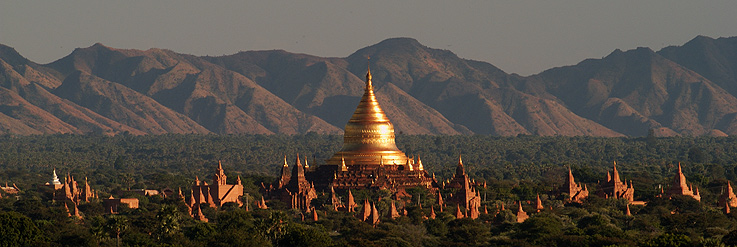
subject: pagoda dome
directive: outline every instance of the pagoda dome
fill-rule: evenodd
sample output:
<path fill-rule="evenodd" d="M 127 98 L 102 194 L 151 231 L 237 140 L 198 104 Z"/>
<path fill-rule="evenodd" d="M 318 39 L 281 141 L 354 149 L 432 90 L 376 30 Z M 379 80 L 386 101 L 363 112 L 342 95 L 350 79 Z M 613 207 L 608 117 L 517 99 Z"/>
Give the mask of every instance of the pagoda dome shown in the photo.
<path fill-rule="evenodd" d="M 395 132 L 392 124 L 380 106 L 373 91 L 372 78 L 370 69 L 369 67 L 366 77 L 365 91 L 357 108 L 345 127 L 343 148 L 325 163 L 329 165 L 340 165 L 343 158 L 348 166 L 355 165 L 374 165 L 378 166 L 382 164 L 391 165 L 405 165 L 408 159 L 404 152 L 400 151 L 397 147 L 395 141 Z"/>

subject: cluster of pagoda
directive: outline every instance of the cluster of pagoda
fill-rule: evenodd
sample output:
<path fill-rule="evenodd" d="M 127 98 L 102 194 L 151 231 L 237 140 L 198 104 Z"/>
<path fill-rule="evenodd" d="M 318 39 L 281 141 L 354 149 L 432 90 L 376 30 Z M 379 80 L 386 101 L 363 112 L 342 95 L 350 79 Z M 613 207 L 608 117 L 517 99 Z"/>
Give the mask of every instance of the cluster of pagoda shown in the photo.
<path fill-rule="evenodd" d="M 643 201 L 634 201 L 634 187 L 631 181 L 628 183 L 622 181 L 618 171 L 616 161 L 611 171 L 607 171 L 606 180 L 598 183 L 597 195 L 605 198 L 624 199 L 628 200 L 631 204 L 645 204 Z M 684 174 L 683 174 L 680 162 L 676 174 L 667 190 L 661 189 L 660 197 L 672 198 L 673 195 L 678 195 L 691 197 L 698 201 L 701 201 L 701 197 L 696 186 L 688 184 Z M 587 186 L 583 184 L 576 183 L 570 168 L 565 182 L 558 191 L 568 195 L 568 201 L 577 202 L 581 202 L 590 195 Z M 728 183 L 729 189 L 725 191 L 721 197 L 734 198 L 730 184 Z M 737 197 L 734 204 L 730 204 L 732 207 L 737 206 Z M 720 200 L 719 205 L 726 205 Z"/>
<path fill-rule="evenodd" d="M 418 187 L 427 189 L 436 196 L 436 203 L 430 206 L 430 213 L 424 217 L 432 219 L 436 217 L 435 211 L 455 207 L 454 217 L 476 219 L 482 214 L 490 214 L 485 205 L 482 212 L 482 201 L 478 187 L 486 188 L 486 183 L 478 184 L 467 175 L 460 155 L 453 178 L 439 184 L 435 177 L 426 171 L 420 157 L 409 157 L 397 148 L 393 126 L 381 108 L 373 91 L 370 68 L 367 74 L 364 94 L 357 108 L 345 128 L 343 147 L 323 164 L 311 167 L 297 155 L 294 164 L 290 166 L 285 155 L 278 179 L 269 185 L 261 184 L 261 199 L 251 202 L 258 208 L 267 210 L 269 201 L 280 201 L 304 215 L 311 215 L 313 220 L 318 221 L 317 209 L 312 206 L 312 201 L 318 197 L 318 191 L 331 191 L 331 209 L 355 214 L 359 219 L 374 225 L 378 224 L 382 217 L 394 219 L 407 214 L 406 205 L 413 200 L 405 189 Z M 243 203 L 243 186 L 239 176 L 234 184 L 227 184 L 227 178 L 219 161 L 210 185 L 196 177 L 187 198 L 179 188 L 178 196 L 187 207 L 190 215 L 198 220 L 207 221 L 201 210 L 204 206 L 218 208 L 227 203 L 232 203 L 249 209 L 249 202 Z M 79 216 L 77 204 L 98 197 L 86 181 L 82 187 L 68 174 L 62 183 L 58 178 L 54 169 L 53 180 L 45 185 L 53 190 L 55 200 L 64 202 L 69 213 Z M 626 214 L 630 215 L 629 204 L 645 205 L 644 201 L 634 201 L 634 187 L 631 180 L 627 183 L 621 179 L 615 162 L 611 171 L 607 171 L 606 180 L 599 182 L 595 194 L 600 197 L 628 200 Z M 688 184 L 679 164 L 677 173 L 667 191 L 662 191 L 660 196 L 669 198 L 675 195 L 689 196 L 700 201 L 698 188 Z M 359 207 L 353 195 L 353 190 L 389 190 L 392 194 L 389 212 L 380 212 L 375 205 L 381 198 L 373 202 L 366 198 Z M 565 182 L 558 191 L 570 202 L 583 202 L 590 194 L 586 184 L 576 183 L 570 167 Z M 133 209 L 139 205 L 136 198 L 111 198 L 104 199 L 105 206 L 110 213 L 117 213 L 119 205 L 126 204 Z M 719 200 L 719 205 L 724 207 L 726 212 L 737 205 L 737 199 L 729 183 Z M 516 214 L 518 223 L 530 217 L 523 209 L 523 202 L 519 200 L 516 204 Z M 538 212 L 545 209 L 538 194 L 534 209 Z M 504 203 L 494 209 L 496 214 L 504 210 Z M 6 185 L 2 191 L 19 190 Z M 444 197 L 440 189 L 451 192 Z M 338 192 L 347 194 L 345 202 Z M 73 204 L 73 210 L 69 211 L 68 203 Z M 144 195 L 156 194 L 143 190 Z M 169 191 L 161 194 L 166 196 L 174 192 Z M 418 197 L 418 206 L 423 208 Z"/>

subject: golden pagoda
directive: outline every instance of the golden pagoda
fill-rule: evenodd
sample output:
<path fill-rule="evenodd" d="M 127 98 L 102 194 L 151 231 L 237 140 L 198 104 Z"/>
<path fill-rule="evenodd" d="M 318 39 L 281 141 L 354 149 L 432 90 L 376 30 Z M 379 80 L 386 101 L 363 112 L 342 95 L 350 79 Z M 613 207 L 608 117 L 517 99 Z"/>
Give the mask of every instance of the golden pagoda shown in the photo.
<path fill-rule="evenodd" d="M 366 77 L 365 91 L 357 108 L 345 127 L 344 140 L 343 146 L 341 150 L 333 155 L 326 163 L 328 165 L 340 166 L 344 159 L 349 168 L 356 165 L 363 166 L 379 166 L 383 163 L 385 165 L 397 165 L 406 166 L 409 160 L 405 153 L 398 149 L 395 142 L 395 134 L 393 126 L 379 104 L 373 91 L 372 78 L 370 69 L 369 67 Z"/>
<path fill-rule="evenodd" d="M 393 191 L 399 197 L 405 196 L 404 188 L 424 187 L 435 191 L 439 186 L 433 177 L 426 172 L 419 157 L 411 158 L 396 147 L 394 127 L 380 106 L 374 93 L 371 72 L 369 67 L 366 77 L 364 93 L 354 113 L 345 128 L 343 147 L 322 165 L 314 166 L 304 171 L 304 178 L 312 184 L 316 189 L 325 191 L 331 189 L 346 191 L 350 189 L 387 189 Z M 289 168 L 286 163 L 282 169 L 282 177 L 270 186 L 263 186 L 262 191 L 268 195 L 277 195 L 276 191 L 285 183 L 291 179 L 284 171 Z M 294 171 L 291 177 L 295 176 Z"/>

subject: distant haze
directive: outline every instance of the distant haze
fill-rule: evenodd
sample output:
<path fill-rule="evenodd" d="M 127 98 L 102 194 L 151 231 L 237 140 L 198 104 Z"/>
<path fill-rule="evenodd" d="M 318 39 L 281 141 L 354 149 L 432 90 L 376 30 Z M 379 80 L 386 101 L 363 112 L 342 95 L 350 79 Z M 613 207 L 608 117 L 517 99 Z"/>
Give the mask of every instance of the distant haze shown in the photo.
<path fill-rule="evenodd" d="M 70 1 L 3 1 L 0 5 L 0 43 L 14 47 L 23 55 L 36 62 L 47 63 L 71 53 L 74 48 L 86 47 L 99 42 L 111 47 L 139 49 L 160 48 L 197 55 L 221 55 L 250 50 L 284 49 L 288 51 L 328 57 L 346 57 L 356 50 L 392 37 L 411 37 L 430 47 L 450 50 L 464 58 L 489 62 L 509 73 L 534 74 L 553 67 L 575 64 L 586 58 L 601 58 L 615 49 L 627 50 L 642 46 L 657 50 L 665 46 L 682 44 L 698 35 L 716 37 L 737 36 L 737 1 L 582 1 L 337 1 L 118 1 L 74 0 Z"/>

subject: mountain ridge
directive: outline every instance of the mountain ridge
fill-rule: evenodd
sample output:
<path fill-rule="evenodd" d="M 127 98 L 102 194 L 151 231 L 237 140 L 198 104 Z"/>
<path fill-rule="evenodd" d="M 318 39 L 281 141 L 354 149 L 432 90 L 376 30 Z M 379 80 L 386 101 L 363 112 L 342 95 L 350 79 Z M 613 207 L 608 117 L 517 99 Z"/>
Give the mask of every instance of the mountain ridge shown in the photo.
<path fill-rule="evenodd" d="M 364 78 L 369 62 L 378 99 L 398 133 L 430 135 L 486 134 L 505 136 L 525 135 L 604 136 L 643 136 L 653 129 L 657 135 L 721 136 L 737 134 L 737 37 L 715 39 L 704 36 L 698 36 L 681 46 L 670 46 L 657 51 L 644 47 L 624 51 L 617 49 L 601 59 L 586 59 L 574 65 L 553 68 L 526 77 L 507 73 L 490 63 L 461 58 L 449 50 L 430 48 L 411 38 L 391 38 L 360 49 L 344 58 L 292 53 L 282 50 L 248 51 L 222 56 L 195 56 L 157 48 L 142 50 L 112 48 L 99 43 L 72 51 L 69 55 L 47 64 L 38 64 L 25 58 L 11 47 L 0 45 L 0 88 L 5 99 L 0 104 L 0 132 L 25 135 L 57 133 L 117 135 L 122 133 L 137 134 L 191 133 L 242 134 L 303 134 L 309 132 L 339 135 L 363 93 Z"/>

